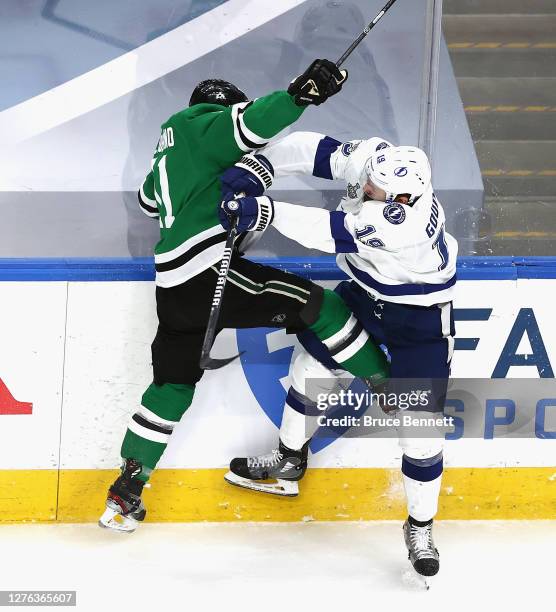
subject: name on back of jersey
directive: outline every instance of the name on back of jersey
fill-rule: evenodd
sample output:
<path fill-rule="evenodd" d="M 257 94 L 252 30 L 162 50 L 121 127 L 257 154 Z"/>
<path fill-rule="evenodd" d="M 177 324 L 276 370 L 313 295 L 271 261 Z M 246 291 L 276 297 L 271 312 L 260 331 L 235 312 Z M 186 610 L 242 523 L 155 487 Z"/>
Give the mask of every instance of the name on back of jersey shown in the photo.
<path fill-rule="evenodd" d="M 174 147 L 174 136 L 172 127 L 168 127 L 163 129 L 157 145 L 156 152 L 160 153 L 170 147 Z"/>
<path fill-rule="evenodd" d="M 435 195 L 433 193 L 432 200 L 431 213 L 430 217 L 429 222 L 426 227 L 426 234 L 430 239 L 434 235 L 438 225 L 439 209 L 439 204 L 437 200 Z"/>

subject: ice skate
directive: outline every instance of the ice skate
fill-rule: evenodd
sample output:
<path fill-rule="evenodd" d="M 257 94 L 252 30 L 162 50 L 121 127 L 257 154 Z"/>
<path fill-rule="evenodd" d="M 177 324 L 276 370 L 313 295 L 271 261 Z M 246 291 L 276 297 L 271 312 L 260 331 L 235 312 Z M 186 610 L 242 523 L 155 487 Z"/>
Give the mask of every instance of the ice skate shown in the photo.
<path fill-rule="evenodd" d="M 308 442 L 298 451 L 287 448 L 280 440 L 279 447 L 268 454 L 253 457 L 235 458 L 230 462 L 230 471 L 224 476 L 225 480 L 231 484 L 245 488 L 270 494 L 293 497 L 298 495 L 299 491 L 298 482 L 303 476 L 307 468 Z"/>
<path fill-rule="evenodd" d="M 98 522 L 99 526 L 117 531 L 130 533 L 136 530 L 139 522 L 143 521 L 146 515 L 146 510 L 141 499 L 141 494 L 145 483 L 135 477 L 140 473 L 142 468 L 141 464 L 132 459 L 126 459 L 122 467 L 122 472 L 109 490 L 105 510 Z"/>
<path fill-rule="evenodd" d="M 427 524 L 422 526 L 416 525 L 408 518 L 403 526 L 405 543 L 408 550 L 408 557 L 414 569 L 419 575 L 423 577 L 425 587 L 428 590 L 431 584 L 431 577 L 437 574 L 439 570 L 439 554 L 434 544 L 432 536 L 432 520 Z"/>

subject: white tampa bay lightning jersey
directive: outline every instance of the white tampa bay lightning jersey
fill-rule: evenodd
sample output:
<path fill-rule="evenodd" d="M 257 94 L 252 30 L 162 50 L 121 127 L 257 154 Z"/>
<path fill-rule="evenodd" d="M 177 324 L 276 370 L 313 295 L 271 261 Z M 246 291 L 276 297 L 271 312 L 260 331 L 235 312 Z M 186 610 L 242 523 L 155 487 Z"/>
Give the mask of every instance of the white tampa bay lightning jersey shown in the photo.
<path fill-rule="evenodd" d="M 296 132 L 267 146 L 261 152 L 272 164 L 276 177 L 292 174 L 303 173 L 330 179 L 344 179 L 347 184 L 346 195 L 335 212 L 280 202 L 275 202 L 274 227 L 284 235 L 307 247 L 337 254 L 337 265 L 372 296 L 385 301 L 424 306 L 430 306 L 452 300 L 456 279 L 457 242 L 445 229 L 445 214 L 431 187 L 412 205 L 364 200 L 363 187 L 366 181 L 365 163 L 373 152 L 393 145 L 379 138 L 343 143 L 324 135 L 310 132 Z"/>

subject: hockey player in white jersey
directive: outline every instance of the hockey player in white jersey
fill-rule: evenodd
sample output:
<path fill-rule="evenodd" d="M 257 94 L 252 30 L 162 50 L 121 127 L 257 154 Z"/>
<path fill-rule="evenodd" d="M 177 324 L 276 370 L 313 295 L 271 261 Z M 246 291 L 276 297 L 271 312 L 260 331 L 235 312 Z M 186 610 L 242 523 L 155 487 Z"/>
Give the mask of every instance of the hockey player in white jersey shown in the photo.
<path fill-rule="evenodd" d="M 274 201 L 273 225 L 281 233 L 307 247 L 337 254 L 338 265 L 353 280 L 340 283 L 336 289 L 354 313 L 351 323 L 355 335 L 364 329 L 389 352 L 392 379 L 433 379 L 433 404 L 442 411 L 455 336 L 451 302 L 456 280 L 457 241 L 445 231 L 445 214 L 433 191 L 430 165 L 425 153 L 415 146 L 396 147 L 379 138 L 344 143 L 320 134 L 299 131 L 263 149 L 257 159 L 277 176 L 299 173 L 346 181 L 348 191 L 334 212 Z M 297 357 L 292 368 L 292 383 L 287 396 L 280 432 L 279 448 L 267 455 L 233 459 L 226 480 L 235 485 L 281 495 L 297 495 L 297 483 L 307 468 L 307 451 L 311 435 L 307 428 L 307 415 L 314 415 L 315 393 L 336 390 L 338 378 L 346 375 L 333 357 L 342 351 L 342 346 L 324 345 L 309 333 L 297 336 L 306 350 Z M 418 573 L 430 577 L 439 571 L 439 556 L 432 539 L 432 522 L 436 513 L 443 465 L 442 446 L 440 437 L 416 438 L 406 431 L 398 430 L 403 451 L 402 469 L 409 516 L 404 525 L 404 535 L 411 562 Z M 224 174 L 223 184 L 229 191 L 221 206 L 221 222 L 229 227 L 231 213 L 238 216 L 240 229 L 250 231 L 259 215 L 259 199 L 254 197 L 234 198 L 233 193 L 249 192 L 247 184 L 254 165 L 241 163 Z M 319 380 L 319 388 L 308 393 L 305 386 L 306 379 Z M 276 484 L 260 482 L 267 479 L 276 479 Z"/>

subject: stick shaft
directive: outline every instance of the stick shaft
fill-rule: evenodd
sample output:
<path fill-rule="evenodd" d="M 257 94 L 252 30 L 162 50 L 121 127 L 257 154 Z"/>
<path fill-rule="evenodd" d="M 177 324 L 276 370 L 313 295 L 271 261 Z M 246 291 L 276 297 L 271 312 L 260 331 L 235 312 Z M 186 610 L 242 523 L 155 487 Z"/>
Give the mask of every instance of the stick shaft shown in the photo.
<path fill-rule="evenodd" d="M 351 54 L 360 43 L 374 27 L 380 20 L 384 15 L 397 0 L 389 0 L 387 3 L 371 22 L 368 24 L 358 37 L 348 48 L 341 57 L 337 60 L 336 65 L 339 68 Z"/>
<path fill-rule="evenodd" d="M 223 303 L 224 291 L 231 262 L 232 253 L 235 239 L 237 234 L 237 218 L 235 218 L 228 233 L 226 241 L 223 255 L 218 273 L 217 281 L 204 339 L 201 354 L 200 363 L 203 364 L 209 356 L 215 337 L 222 304 Z"/>

